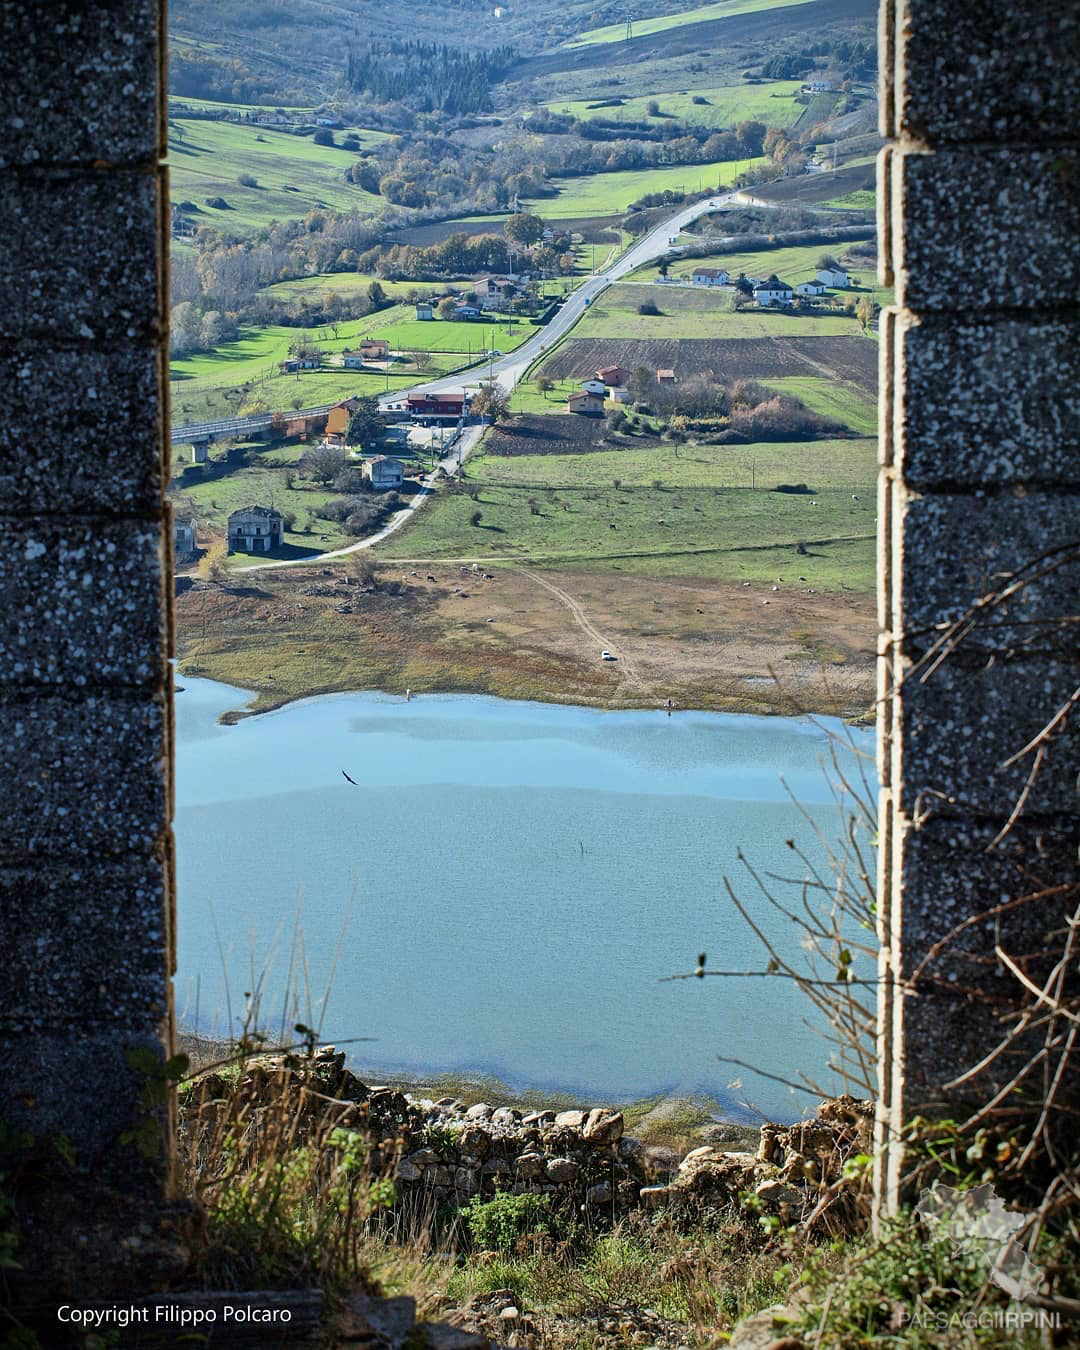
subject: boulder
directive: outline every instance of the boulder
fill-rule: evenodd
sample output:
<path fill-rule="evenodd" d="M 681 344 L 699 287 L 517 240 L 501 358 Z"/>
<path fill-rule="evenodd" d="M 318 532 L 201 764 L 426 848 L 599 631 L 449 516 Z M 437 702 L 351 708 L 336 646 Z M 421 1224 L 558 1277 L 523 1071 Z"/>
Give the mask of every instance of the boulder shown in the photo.
<path fill-rule="evenodd" d="M 611 1203 L 613 1192 L 609 1182 L 605 1181 L 588 1188 L 586 1192 L 585 1200 L 586 1206 L 593 1207 L 607 1205 Z"/>
<path fill-rule="evenodd" d="M 592 1145 L 612 1146 L 618 1143 L 623 1133 L 624 1122 L 622 1113 L 608 1108 L 597 1108 L 590 1111 L 582 1127 L 583 1138 Z"/>
<path fill-rule="evenodd" d="M 473 1121 L 490 1120 L 494 1113 L 494 1109 L 489 1104 L 480 1102 L 468 1108 L 465 1113 L 466 1118 Z"/>
<path fill-rule="evenodd" d="M 514 1162 L 514 1168 L 517 1175 L 523 1179 L 529 1180 L 541 1176 L 544 1171 L 545 1161 L 543 1155 L 534 1152 L 530 1152 L 518 1156 Z"/>
<path fill-rule="evenodd" d="M 480 1188 L 480 1174 L 476 1169 L 459 1165 L 454 1172 L 454 1185 L 458 1191 L 468 1195 L 474 1195 Z"/>
<path fill-rule="evenodd" d="M 397 1163 L 394 1173 L 395 1180 L 406 1182 L 414 1182 L 420 1180 L 422 1173 L 420 1168 L 406 1158 Z"/>
<path fill-rule="evenodd" d="M 566 1110 L 556 1114 L 553 1123 L 558 1127 L 576 1129 L 580 1129 L 586 1120 L 586 1112 L 579 1110 Z"/>
<path fill-rule="evenodd" d="M 639 1189 L 639 1201 L 645 1209 L 653 1209 L 660 1208 L 671 1199 L 671 1188 L 667 1186 L 646 1186 Z"/>
<path fill-rule="evenodd" d="M 581 1174 L 580 1165 L 567 1157 L 557 1157 L 549 1160 L 546 1165 L 546 1175 L 551 1181 L 561 1185 L 571 1185 L 577 1182 Z"/>
<path fill-rule="evenodd" d="M 481 1170 L 484 1175 L 505 1176 L 509 1176 L 511 1172 L 511 1164 L 504 1159 L 499 1157 L 490 1159 L 484 1163 Z"/>

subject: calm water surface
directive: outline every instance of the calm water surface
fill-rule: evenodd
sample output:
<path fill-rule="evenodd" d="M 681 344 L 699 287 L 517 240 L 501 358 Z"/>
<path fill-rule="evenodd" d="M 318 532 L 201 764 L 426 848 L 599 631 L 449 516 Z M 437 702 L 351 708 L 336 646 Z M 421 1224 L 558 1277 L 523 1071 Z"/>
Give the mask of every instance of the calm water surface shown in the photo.
<path fill-rule="evenodd" d="M 483 1070 L 509 1082 L 623 1098 L 655 1092 L 711 1091 L 733 1111 L 746 1094 L 768 1114 L 795 1116 L 803 1104 L 783 1088 L 740 1072 L 743 1091 L 728 1086 L 738 1071 L 716 1061 L 723 1054 L 783 1075 L 822 1066 L 822 1041 L 804 1024 L 806 1002 L 781 981 L 713 980 L 664 983 L 663 977 L 692 968 L 700 949 L 714 968 L 762 969 L 761 949 L 723 890 L 726 873 L 770 933 L 779 926 L 735 855 L 740 847 L 759 869 L 802 875 L 784 841 L 794 836 L 817 854 L 811 830 L 786 794 L 780 777 L 826 831 L 839 831 L 840 819 L 822 766 L 828 747 L 825 732 L 806 721 L 698 713 L 608 712 L 467 696 L 425 696 L 410 702 L 369 692 L 312 699 L 226 727 L 215 720 L 248 697 L 219 683 L 185 678 L 176 699 L 179 920 L 178 1008 L 183 1016 L 225 1030 L 230 994 L 234 1019 L 256 971 L 264 971 L 265 1008 L 280 1008 L 296 929 L 302 931 L 307 980 L 325 1039 L 374 1038 L 352 1050 L 355 1063 L 379 1071 Z"/>

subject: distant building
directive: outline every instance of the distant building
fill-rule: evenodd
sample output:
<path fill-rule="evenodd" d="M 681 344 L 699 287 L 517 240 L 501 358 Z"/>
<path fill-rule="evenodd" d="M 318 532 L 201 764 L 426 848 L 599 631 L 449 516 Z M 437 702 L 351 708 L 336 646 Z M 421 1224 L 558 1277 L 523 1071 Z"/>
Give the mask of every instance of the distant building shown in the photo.
<path fill-rule="evenodd" d="M 366 338 L 361 340 L 359 348 L 360 355 L 366 359 L 386 359 L 390 353 L 390 344 L 388 339 L 382 338 Z"/>
<path fill-rule="evenodd" d="M 762 307 L 784 306 L 792 304 L 793 292 L 791 286 L 773 277 L 768 280 L 760 283 L 754 287 L 753 294 L 755 302 Z"/>
<path fill-rule="evenodd" d="M 607 387 L 626 385 L 631 371 L 616 365 L 601 368 L 596 371 L 596 378 Z"/>
<path fill-rule="evenodd" d="M 607 396 L 608 401 L 618 404 L 628 404 L 633 402 L 633 395 L 629 390 L 621 387 L 616 387 L 607 391 Z"/>
<path fill-rule="evenodd" d="M 850 285 L 849 275 L 846 271 L 836 268 L 825 268 L 818 271 L 816 279 L 826 287 L 845 288 Z"/>
<path fill-rule="evenodd" d="M 417 320 L 428 321 L 433 320 L 434 316 L 433 307 L 430 301 L 421 301 L 416 304 L 415 309 L 415 317 Z"/>
<path fill-rule="evenodd" d="M 595 393 L 603 397 L 608 396 L 608 387 L 600 379 L 592 379 L 583 381 L 581 387 L 582 391 Z"/>
<path fill-rule="evenodd" d="M 728 271 L 724 269 L 701 267 L 694 269 L 691 277 L 693 285 L 716 286 L 728 285 L 730 278 Z"/>
<path fill-rule="evenodd" d="M 343 401 L 331 408 L 327 414 L 325 433 L 327 441 L 334 444 L 343 444 L 351 416 L 359 401 L 351 399 Z"/>
<path fill-rule="evenodd" d="M 448 418 L 459 419 L 468 411 L 468 397 L 463 393 L 428 392 L 423 394 L 408 396 L 405 402 L 405 410 L 416 418 L 436 418 L 443 421 Z"/>
<path fill-rule="evenodd" d="M 454 319 L 473 319 L 480 316 L 481 310 L 479 306 L 471 303 L 461 303 L 454 308 L 453 315 Z"/>
<path fill-rule="evenodd" d="M 309 370 L 318 369 L 321 364 L 321 357 L 291 357 L 280 363 L 280 368 L 283 373 L 295 373 L 302 370 Z"/>
<path fill-rule="evenodd" d="M 602 416 L 604 412 L 604 396 L 588 390 L 583 389 L 570 395 L 567 400 L 567 408 L 569 412 L 578 414 L 594 416 Z"/>
<path fill-rule="evenodd" d="M 810 82 L 804 87 L 813 93 L 822 92 L 826 92 L 830 89 L 828 82 L 823 80 L 816 80 Z"/>
<path fill-rule="evenodd" d="M 228 520 L 228 552 L 267 553 L 280 547 L 283 541 L 284 523 L 281 513 L 272 508 L 253 505 L 230 513 Z"/>
<path fill-rule="evenodd" d="M 202 464 L 208 461 L 209 437 L 202 437 L 192 441 L 192 462 L 196 464 Z"/>
<path fill-rule="evenodd" d="M 676 383 L 675 371 L 670 368 L 658 368 L 656 374 L 658 383 Z"/>
<path fill-rule="evenodd" d="M 346 349 L 342 353 L 342 360 L 343 366 L 347 369 L 361 369 L 365 363 L 365 359 L 359 351 L 351 351 Z"/>
<path fill-rule="evenodd" d="M 391 490 L 400 488 L 404 480 L 403 468 L 400 460 L 384 455 L 377 455 L 361 462 L 362 474 L 374 490 Z"/>
<path fill-rule="evenodd" d="M 517 282 L 505 276 L 489 276 L 478 281 L 472 288 L 480 299 L 484 301 L 489 305 L 496 304 L 501 305 L 519 293 L 519 287 Z"/>
<path fill-rule="evenodd" d="M 797 294 L 805 296 L 817 296 L 823 294 L 826 288 L 824 284 L 817 280 L 811 280 L 798 283 L 795 288 Z"/>
<path fill-rule="evenodd" d="M 174 553 L 177 557 L 195 553 L 197 548 L 196 520 L 192 519 L 174 519 Z"/>

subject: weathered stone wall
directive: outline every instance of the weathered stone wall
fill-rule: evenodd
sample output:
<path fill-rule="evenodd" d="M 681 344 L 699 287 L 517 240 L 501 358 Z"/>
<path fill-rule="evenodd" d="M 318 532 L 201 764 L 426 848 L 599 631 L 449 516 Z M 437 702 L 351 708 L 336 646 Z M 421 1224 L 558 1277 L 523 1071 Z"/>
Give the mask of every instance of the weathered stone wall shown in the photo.
<path fill-rule="evenodd" d="M 125 1052 L 147 1046 L 159 1060 L 171 1040 L 171 728 L 166 509 L 162 494 L 165 309 L 161 77 L 164 7 L 156 0 L 4 0 L 0 7 L 0 238 L 0 368 L 5 396 L 0 445 L 0 1119 L 25 1135 L 5 1172 L 20 1178 L 15 1221 L 24 1271 L 11 1273 L 19 1298 L 116 1289 L 147 1274 L 138 1252 L 156 1249 L 161 1226 L 139 1227 L 168 1193 L 172 1133 L 166 1113 L 157 1116 L 161 1146 L 154 1158 L 116 1141 L 147 1109 L 138 1099 L 146 1080 L 129 1065 Z"/>
<path fill-rule="evenodd" d="M 1074 343 L 1080 269 L 1080 173 L 1075 114 L 1080 91 L 1076 62 L 1080 10 L 1053 0 L 973 6 L 966 0 L 883 0 L 880 13 L 881 130 L 890 141 L 879 160 L 880 281 L 896 286 L 896 306 L 883 313 L 881 328 L 880 612 L 881 939 L 879 1144 L 893 1142 L 913 1113 L 925 1107 L 956 1112 L 966 1100 L 986 1100 L 1020 1068 L 1023 1055 L 1001 1056 L 964 1084 L 956 1083 L 1000 1042 L 1021 989 L 994 952 L 998 944 L 1038 978 L 1061 945 L 1062 921 L 1076 902 L 1058 891 L 971 923 L 936 956 L 935 948 L 955 927 L 1008 902 L 1076 879 L 1076 717 L 1056 727 L 1014 827 L 1000 844 L 992 846 L 1024 792 L 1035 753 L 1013 760 L 1066 704 L 1076 684 L 1075 631 L 1061 621 L 1076 611 L 1077 557 L 1061 566 L 1080 535 L 1077 348 Z M 954 650 L 937 666 L 935 644 L 980 596 L 1024 575 L 1025 568 L 1046 573 L 979 614 Z M 878 1199 L 886 1211 L 898 1203 L 902 1150 L 892 1147 L 878 1178 Z"/>

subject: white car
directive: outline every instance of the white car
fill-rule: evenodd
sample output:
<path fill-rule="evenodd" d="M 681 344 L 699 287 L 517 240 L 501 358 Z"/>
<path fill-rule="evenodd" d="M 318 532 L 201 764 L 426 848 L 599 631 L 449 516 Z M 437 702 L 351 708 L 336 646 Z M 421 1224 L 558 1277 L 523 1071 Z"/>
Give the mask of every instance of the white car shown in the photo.
<path fill-rule="evenodd" d="M 609 650 L 603 650 L 601 653 L 601 660 L 606 661 L 616 661 L 618 658 L 614 656 Z"/>

